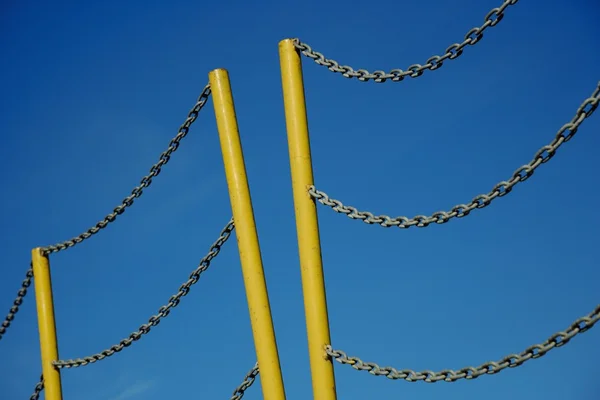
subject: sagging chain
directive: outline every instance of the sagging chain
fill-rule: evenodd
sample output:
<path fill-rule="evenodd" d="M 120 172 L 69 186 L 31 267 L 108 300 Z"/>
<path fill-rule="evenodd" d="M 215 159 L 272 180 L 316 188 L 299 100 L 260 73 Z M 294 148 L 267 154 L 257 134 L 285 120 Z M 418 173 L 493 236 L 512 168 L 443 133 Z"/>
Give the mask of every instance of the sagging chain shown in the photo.
<path fill-rule="evenodd" d="M 104 219 L 83 233 L 78 236 L 60 243 L 44 247 L 43 249 L 45 256 L 71 247 L 91 237 L 112 222 L 128 208 L 134 203 L 135 199 L 140 197 L 143 193 L 143 190 L 151 185 L 153 178 L 159 175 L 163 166 L 168 163 L 173 152 L 177 150 L 181 141 L 188 133 L 191 126 L 197 118 L 199 113 L 206 103 L 211 93 L 211 89 L 209 84 L 207 84 L 198 98 L 195 105 L 190 111 L 186 119 L 179 129 L 177 134 L 170 142 L 168 147 L 160 156 L 159 161 L 150 168 L 150 173 L 142 178 L 139 185 L 132 190 L 131 194 L 124 199 L 121 204 L 114 208 L 113 212 L 109 213 Z"/>
<path fill-rule="evenodd" d="M 462 43 L 454 43 L 447 48 L 442 56 L 436 55 L 429 58 L 424 65 L 418 64 L 409 65 L 406 70 L 398 69 L 394 69 L 389 72 L 378 70 L 371 73 L 367 70 L 363 69 L 356 70 L 348 65 L 341 65 L 336 61 L 325 57 L 322 53 L 315 51 L 307 44 L 302 42 L 298 39 L 294 39 L 294 45 L 300 52 L 320 65 L 327 67 L 331 72 L 340 73 L 347 78 L 357 78 L 361 81 L 366 81 L 373 80 L 379 84 L 388 80 L 398 82 L 403 80 L 407 77 L 414 78 L 421 76 L 425 70 L 438 70 L 446 59 L 452 60 L 457 58 L 462 54 L 465 47 L 469 45 L 473 45 L 479 42 L 483 37 L 484 31 L 490 27 L 494 27 L 503 19 L 505 10 L 510 6 L 516 4 L 519 0 L 504 0 L 501 6 L 493 9 L 485 16 L 483 25 L 473 28 L 467 32 Z"/>
<path fill-rule="evenodd" d="M 437 211 L 430 216 L 420 215 L 410 218 L 404 216 L 392 217 L 385 215 L 376 215 L 367 211 L 361 211 L 354 207 L 345 205 L 341 201 L 331 198 L 325 192 L 318 190 L 313 185 L 308 188 L 309 195 L 322 204 L 330 207 L 335 211 L 343 214 L 352 219 L 360 220 L 368 224 L 376 224 L 387 227 L 409 228 L 413 226 L 420 227 L 426 227 L 432 223 L 443 224 L 456 217 L 460 218 L 468 215 L 472 210 L 484 208 L 489 205 L 494 199 L 507 195 L 515 185 L 528 179 L 540 165 L 550 160 L 555 154 L 558 148 L 573 137 L 584 120 L 592 114 L 600 102 L 600 81 L 591 96 L 580 105 L 571 121 L 561 127 L 552 142 L 538 150 L 533 159 L 527 164 L 522 166 L 516 170 L 508 181 L 502 181 L 495 185 L 488 194 L 481 194 L 473 198 L 469 204 L 460 204 L 455 206 L 449 211 Z"/>
<path fill-rule="evenodd" d="M 31 265 L 26 273 L 26 277 L 23 281 L 19 290 L 16 298 L 13 302 L 13 306 L 10 308 L 9 312 L 0 326 L 0 341 L 6 332 L 18 311 L 21 305 L 31 283 L 33 275 L 33 269 Z"/>
<path fill-rule="evenodd" d="M 333 350 L 330 345 L 326 346 L 326 353 L 340 363 L 349 365 L 358 370 L 366 371 L 377 376 L 384 376 L 393 380 L 405 380 L 410 382 L 421 381 L 432 383 L 441 381 L 452 382 L 462 379 L 473 379 L 486 374 L 495 374 L 505 369 L 520 366 L 527 361 L 545 356 L 551 350 L 567 344 L 573 337 L 590 329 L 600 320 L 600 304 L 591 313 L 576 320 L 567 330 L 558 332 L 542 343 L 531 346 L 519 354 L 511 354 L 496 362 L 487 362 L 477 367 L 466 367 L 456 371 L 448 369 L 437 372 L 427 370 L 419 372 L 407 369 L 403 370 L 398 370 L 392 367 L 381 367 L 375 363 L 363 361 L 356 357 L 349 357 L 343 351 Z"/>
<path fill-rule="evenodd" d="M 232 396 L 229 400 L 241 400 L 244 395 L 246 390 L 251 387 L 259 373 L 258 363 L 256 363 L 252 369 L 248 372 L 244 378 L 243 382 L 235 389 Z M 34 391 L 29 400 L 38 400 L 40 395 L 44 388 L 44 379 L 42 374 L 39 382 L 35 385 Z"/>
<path fill-rule="evenodd" d="M 245 392 L 254 382 L 259 373 L 258 361 L 252 369 L 248 372 L 244 378 L 243 382 L 235 389 L 232 396 L 229 400 L 240 400 L 244 397 Z"/>
<path fill-rule="evenodd" d="M 133 332 L 129 336 L 118 343 L 99 353 L 89 356 L 81 358 L 55 361 L 54 366 L 58 368 L 71 368 L 83 366 L 102 360 L 122 350 L 141 338 L 145 334 L 149 333 L 152 327 L 158 325 L 162 318 L 167 317 L 173 308 L 174 308 L 180 303 L 181 299 L 189 293 L 191 286 L 198 282 L 201 274 L 209 268 L 212 260 L 219 254 L 221 247 L 229 238 L 234 228 L 233 217 L 222 230 L 218 239 L 210 247 L 208 254 L 202 258 L 198 266 L 191 274 L 189 278 L 185 283 L 181 285 L 177 293 L 170 297 L 167 304 L 159 308 L 158 314 L 149 318 L 149 322 L 140 326 L 138 330 Z"/>
<path fill-rule="evenodd" d="M 35 387 L 33 393 L 30 397 L 30 400 L 38 400 L 40 395 L 44 389 L 44 379 L 43 374 L 42 374 L 39 381 L 38 382 Z"/>
<path fill-rule="evenodd" d="M 129 196 L 126 197 L 119 206 L 115 207 L 112 213 L 108 214 L 105 218 L 94 226 L 78 236 L 66 241 L 53 245 L 44 247 L 42 252 L 46 255 L 64 250 L 84 241 L 98 232 L 116 219 L 118 215 L 124 213 L 125 209 L 133 204 L 135 199 L 139 197 L 143 194 L 143 190 L 149 186 L 152 182 L 154 177 L 159 175 L 164 165 L 168 163 L 173 152 L 177 150 L 181 141 L 188 133 L 191 126 L 197 118 L 199 113 L 206 103 L 211 93 L 211 89 L 208 83 L 204 88 L 183 124 L 180 127 L 177 134 L 170 142 L 168 148 L 159 156 L 159 161 L 150 168 L 150 173 L 141 179 L 140 185 L 134 188 Z M 13 320 L 21 305 L 29 287 L 33 276 L 33 270 L 31 266 L 26 273 L 26 277 L 8 314 L 0 326 L 0 341 Z"/>

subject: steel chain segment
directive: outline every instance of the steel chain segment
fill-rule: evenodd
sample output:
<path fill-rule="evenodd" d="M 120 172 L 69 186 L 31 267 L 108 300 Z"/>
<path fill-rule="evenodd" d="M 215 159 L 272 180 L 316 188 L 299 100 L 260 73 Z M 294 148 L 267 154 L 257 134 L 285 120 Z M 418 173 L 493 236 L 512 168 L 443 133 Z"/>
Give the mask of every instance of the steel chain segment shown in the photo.
<path fill-rule="evenodd" d="M 340 363 L 349 365 L 358 370 L 366 371 L 377 376 L 384 376 L 393 380 L 405 380 L 410 382 L 421 381 L 432 383 L 441 381 L 452 382 L 462 379 L 473 379 L 486 374 L 495 374 L 507 368 L 513 368 L 521 365 L 527 361 L 542 357 L 551 350 L 567 344 L 573 337 L 590 329 L 600 320 L 600 304 L 591 313 L 578 319 L 565 331 L 561 331 L 554 334 L 543 343 L 531 346 L 519 354 L 511 354 L 496 362 L 487 362 L 477 367 L 466 367 L 456 371 L 448 369 L 437 372 L 427 370 L 418 372 L 410 369 L 398 370 L 392 367 L 381 367 L 375 363 L 362 361 L 360 358 L 347 356 L 345 352 L 338 350 L 333 350 L 330 345 L 326 346 L 326 353 Z"/>
<path fill-rule="evenodd" d="M 548 161 L 554 156 L 558 148 L 573 137 L 584 120 L 593 114 L 600 101 L 600 81 L 594 92 L 579 107 L 575 115 L 570 122 L 562 126 L 551 143 L 539 149 L 532 160 L 527 164 L 522 166 L 516 170 L 508 181 L 502 181 L 495 185 L 488 194 L 481 194 L 473 198 L 469 204 L 460 204 L 455 206 L 449 211 L 437 211 L 430 216 L 420 215 L 410 218 L 405 216 L 391 217 L 387 215 L 376 215 L 367 211 L 361 211 L 352 206 L 345 205 L 339 200 L 333 199 L 326 193 L 317 189 L 313 186 L 309 187 L 308 191 L 311 196 L 320 203 L 331 208 L 338 213 L 344 214 L 351 219 L 361 220 L 368 224 L 375 224 L 385 227 L 409 228 L 413 226 L 420 227 L 426 227 L 433 223 L 442 224 L 452 219 L 467 216 L 472 210 L 485 208 L 495 199 L 506 195 L 511 192 L 513 187 L 529 178 L 539 166 Z"/>
<path fill-rule="evenodd" d="M 248 372 L 244 378 L 243 382 L 235 389 L 232 396 L 229 400 L 240 400 L 244 397 L 245 392 L 254 382 L 259 373 L 258 361 L 252 369 Z"/>
<path fill-rule="evenodd" d="M 211 246 L 207 255 L 202 258 L 198 266 L 191 274 L 188 280 L 180 286 L 179 291 L 169 299 L 167 304 L 163 306 L 159 309 L 158 314 L 149 318 L 149 322 L 140 326 L 140 328 L 118 343 L 105 350 L 93 355 L 81 358 L 55 361 L 53 364 L 58 368 L 71 368 L 83 366 L 105 359 L 122 350 L 141 338 L 145 334 L 149 333 L 151 328 L 159 324 L 162 319 L 168 316 L 172 309 L 176 307 L 180 302 L 182 298 L 188 294 L 192 286 L 199 281 L 200 275 L 209 268 L 212 260 L 219 254 L 221 247 L 229 238 L 234 228 L 234 222 L 232 218 L 221 232 L 219 238 Z"/>
<path fill-rule="evenodd" d="M 242 383 L 235 389 L 232 396 L 229 400 L 241 400 L 244 395 L 246 390 L 251 387 L 259 373 L 258 363 L 256 363 L 252 369 L 248 372 L 244 378 Z M 43 375 L 42 375 L 39 381 L 36 385 L 33 393 L 30 398 L 30 400 L 38 400 L 40 395 L 44 388 L 44 384 Z"/>
<path fill-rule="evenodd" d="M 6 332 L 22 304 L 32 280 L 33 274 L 33 270 L 31 266 L 26 273 L 26 277 L 23 281 L 19 290 L 16 298 L 13 302 L 13 306 L 10 308 L 9 312 L 0 326 L 0 341 Z"/>
<path fill-rule="evenodd" d="M 151 185 L 153 178 L 159 175 L 163 166 L 169 162 L 171 156 L 178 148 L 182 139 L 187 135 L 191 126 L 197 118 L 200 112 L 205 105 L 211 93 L 210 86 L 207 84 L 198 98 L 195 105 L 190 111 L 186 119 L 179 129 L 177 134 L 170 142 L 168 147 L 160 156 L 159 161 L 150 168 L 150 173 L 142 178 L 139 185 L 132 190 L 131 194 L 124 199 L 121 204 L 114 208 L 114 210 L 94 226 L 78 236 L 60 243 L 45 247 L 44 251 L 46 255 L 64 250 L 84 241 L 100 231 L 113 221 L 134 203 L 135 199 L 140 197 L 143 193 L 143 190 Z"/>
<path fill-rule="evenodd" d="M 30 400 L 38 400 L 40 395 L 42 392 L 44 388 L 44 379 L 43 374 L 42 374 L 39 381 L 38 382 L 35 387 L 33 393 L 30 397 Z"/>
<path fill-rule="evenodd" d="M 361 81 L 366 81 L 373 80 L 379 84 L 388 80 L 398 82 L 403 80 L 407 77 L 414 78 L 421 76 L 425 70 L 435 70 L 440 68 L 447 59 L 453 60 L 462 55 L 464 48 L 469 45 L 473 45 L 479 42 L 483 37 L 484 31 L 490 27 L 496 26 L 503 18 L 505 10 L 510 6 L 516 4 L 518 0 L 504 0 L 501 6 L 493 9 L 485 16 L 483 25 L 473 28 L 467 32 L 462 43 L 455 43 L 449 46 L 442 56 L 436 55 L 429 58 L 424 65 L 418 64 L 414 64 L 406 68 L 406 70 L 398 69 L 394 69 L 389 72 L 378 70 L 372 73 L 364 69 L 355 69 L 346 65 L 341 65 L 335 60 L 326 58 L 323 54 L 312 49 L 308 44 L 302 42 L 297 38 L 293 40 L 296 47 L 300 52 L 320 65 L 327 67 L 331 72 L 340 73 L 347 78 L 356 78 Z"/>
<path fill-rule="evenodd" d="M 191 126 L 197 118 L 199 113 L 206 103 L 211 93 L 210 85 L 206 85 L 184 122 L 179 129 L 177 135 L 171 140 L 167 149 L 162 153 L 158 162 L 150 168 L 150 173 L 141 180 L 141 184 L 133 189 L 130 195 L 123 200 L 122 204 L 117 207 L 101 221 L 85 232 L 76 237 L 61 243 L 45 247 L 43 252 L 47 255 L 69 248 L 87 239 L 95 234 L 112 222 L 130 206 L 134 203 L 134 200 L 142 195 L 144 189 L 148 187 L 152 182 L 153 178 L 157 176 L 161 171 L 163 166 L 168 163 L 173 152 L 177 150 L 181 141 L 188 133 Z M 33 270 L 31 265 L 26 274 L 26 277 L 8 314 L 0 326 L 0 341 L 6 332 L 19 309 L 30 285 L 33 274 Z"/>

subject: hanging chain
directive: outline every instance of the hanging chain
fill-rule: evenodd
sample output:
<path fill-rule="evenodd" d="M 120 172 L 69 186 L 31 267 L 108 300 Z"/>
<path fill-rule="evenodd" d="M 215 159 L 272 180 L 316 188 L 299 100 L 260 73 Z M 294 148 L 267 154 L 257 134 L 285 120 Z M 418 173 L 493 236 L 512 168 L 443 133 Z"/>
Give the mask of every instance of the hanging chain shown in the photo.
<path fill-rule="evenodd" d="M 119 206 L 115 207 L 113 211 L 97 224 L 78 236 L 60 243 L 54 245 L 48 246 L 43 249 L 45 255 L 47 255 L 67 249 L 91 237 L 112 222 L 130 206 L 134 203 L 135 199 L 140 197 L 143 193 L 143 190 L 151 185 L 153 178 L 159 175 L 163 166 L 168 163 L 173 152 L 177 150 L 181 141 L 188 133 L 191 126 L 197 118 L 199 113 L 206 103 L 211 93 L 210 85 L 206 85 L 203 90 L 196 103 L 189 113 L 186 119 L 179 129 L 177 134 L 170 142 L 168 147 L 160 156 L 159 161 L 150 168 L 150 173 L 142 178 L 139 185 L 133 189 L 130 195 L 125 198 Z"/>
<path fill-rule="evenodd" d="M 145 334 L 149 333 L 151 328 L 159 324 L 162 318 L 167 317 L 172 310 L 179 304 L 182 298 L 188 294 L 192 286 L 199 281 L 200 275 L 210 267 L 210 263 L 219 253 L 222 246 L 229 238 L 234 228 L 234 222 L 232 218 L 221 232 L 219 237 L 216 242 L 212 244 L 207 255 L 202 258 L 198 266 L 191 274 L 189 278 L 185 283 L 181 285 L 177 293 L 170 297 L 167 304 L 159 308 L 158 314 L 149 318 L 149 322 L 140 326 L 140 328 L 118 343 L 99 353 L 89 356 L 81 358 L 55 361 L 53 364 L 58 368 L 71 368 L 83 366 L 102 360 L 122 350 L 141 338 Z"/>
<path fill-rule="evenodd" d="M 43 374 L 42 374 L 39 381 L 38 382 L 35 387 L 32 395 L 31 395 L 29 400 L 38 400 L 40 395 L 42 392 L 44 388 L 44 379 Z"/>
<path fill-rule="evenodd" d="M 184 122 L 179 129 L 177 134 L 170 142 L 168 147 L 161 155 L 159 161 L 150 168 L 150 173 L 142 179 L 140 185 L 134 188 L 129 196 L 124 199 L 121 205 L 118 206 L 101 221 L 85 232 L 76 237 L 61 243 L 45 247 L 43 250 L 44 255 L 48 255 L 71 247 L 87 239 L 98 232 L 116 219 L 118 215 L 124 213 L 125 209 L 133 204 L 135 199 L 141 196 L 144 189 L 148 187 L 152 182 L 153 178 L 157 176 L 161 171 L 163 166 L 168 163 L 172 154 L 178 149 L 181 141 L 188 133 L 191 126 L 197 118 L 199 113 L 206 103 L 211 93 L 210 85 L 206 85 Z M 0 341 L 6 332 L 19 309 L 30 285 L 33 275 L 33 270 L 31 266 L 26 273 L 26 278 L 23 282 L 16 298 L 13 302 L 8 314 L 0 326 Z"/>
<path fill-rule="evenodd" d="M 13 306 L 10 308 L 9 312 L 0 326 L 0 341 L 6 332 L 22 304 L 32 280 L 33 274 L 33 270 L 31 266 L 26 273 L 26 277 L 23 281 L 19 290 L 16 298 L 13 302 Z"/>
<path fill-rule="evenodd" d="M 235 389 L 232 396 L 229 400 L 240 400 L 244 397 L 245 392 L 254 382 L 259 373 L 258 361 L 252 369 L 248 372 L 244 378 L 243 382 Z"/>
<path fill-rule="evenodd" d="M 241 400 L 244 395 L 246 390 L 251 387 L 259 373 L 258 363 L 256 363 L 252 369 L 248 372 L 244 378 L 243 382 L 235 389 L 232 396 L 229 400 Z M 38 400 L 40 395 L 44 388 L 44 380 L 42 375 L 39 382 L 35 385 L 34 391 L 29 400 Z"/>
<path fill-rule="evenodd" d="M 591 115 L 600 102 L 600 81 L 591 96 L 578 107 L 576 114 L 570 122 L 562 126 L 551 143 L 541 148 L 530 162 L 516 170 L 508 181 L 504 181 L 497 183 L 488 194 L 481 194 L 477 196 L 468 204 L 458 204 L 449 211 L 438 211 L 430 216 L 420 215 L 410 218 L 405 216 L 393 217 L 385 215 L 376 215 L 367 211 L 361 211 L 354 207 L 345 205 L 341 201 L 331 198 L 324 192 L 318 190 L 313 186 L 309 187 L 308 192 L 313 198 L 322 204 L 330 207 L 335 211 L 343 214 L 352 219 L 360 220 L 368 224 L 376 224 L 386 227 L 408 228 L 413 226 L 420 227 L 426 227 L 432 223 L 443 224 L 456 217 L 460 218 L 468 215 L 472 210 L 484 208 L 489 205 L 494 199 L 507 195 L 515 185 L 528 179 L 540 165 L 550 160 L 555 154 L 558 148 L 573 137 L 584 120 Z"/>
<path fill-rule="evenodd" d="M 486 374 L 495 374 L 507 368 L 513 368 L 521 365 L 527 361 L 542 357 L 551 350 L 567 344 L 573 337 L 590 329 L 600 320 L 600 305 L 593 311 L 587 315 L 578 319 L 565 331 L 561 331 L 554 334 L 545 342 L 531 346 L 520 354 L 511 354 L 496 362 L 487 362 L 477 367 L 467 367 L 456 371 L 448 369 L 437 372 L 427 370 L 419 372 L 407 369 L 401 371 L 391 367 L 383 367 L 371 362 L 365 362 L 358 358 L 348 356 L 343 351 L 333 350 L 330 345 L 326 345 L 326 353 L 340 363 L 349 365 L 358 370 L 366 371 L 377 376 L 384 376 L 393 380 L 405 380 L 410 382 L 421 381 L 432 383 L 441 381 L 452 382 L 462 379 L 473 379 Z"/>
<path fill-rule="evenodd" d="M 464 48 L 469 45 L 473 45 L 479 42 L 483 37 L 484 31 L 490 27 L 494 27 L 503 19 L 505 10 L 510 6 L 516 4 L 518 0 L 504 0 L 501 6 L 493 9 L 485 16 L 483 25 L 473 28 L 467 32 L 462 43 L 455 43 L 449 46 L 442 56 L 436 55 L 429 58 L 424 65 L 414 64 L 408 67 L 405 71 L 401 69 L 394 69 L 387 73 L 385 71 L 377 70 L 372 73 L 364 69 L 355 69 L 346 65 L 341 65 L 336 61 L 331 59 L 327 59 L 322 53 L 315 51 L 307 44 L 302 42 L 297 38 L 293 40 L 295 46 L 300 52 L 320 65 L 327 67 L 331 72 L 340 73 L 347 78 L 357 78 L 361 81 L 366 81 L 373 80 L 378 83 L 384 82 L 388 79 L 397 82 L 404 80 L 405 77 L 415 78 L 421 76 L 425 70 L 435 70 L 440 68 L 447 59 L 453 60 L 462 55 Z"/>

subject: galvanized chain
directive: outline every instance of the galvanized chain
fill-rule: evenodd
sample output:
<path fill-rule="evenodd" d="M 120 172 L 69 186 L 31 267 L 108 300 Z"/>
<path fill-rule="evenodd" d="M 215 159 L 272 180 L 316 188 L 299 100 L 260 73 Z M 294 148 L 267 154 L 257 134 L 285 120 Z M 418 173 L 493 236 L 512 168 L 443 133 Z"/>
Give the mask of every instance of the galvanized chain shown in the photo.
<path fill-rule="evenodd" d="M 244 397 L 245 392 L 254 382 L 259 373 L 258 361 L 252 369 L 248 372 L 244 378 L 243 382 L 235 389 L 232 396 L 229 400 L 240 400 Z"/>
<path fill-rule="evenodd" d="M 566 330 L 555 333 L 545 342 L 531 346 L 519 354 L 511 354 L 496 362 L 487 362 L 477 367 L 466 367 L 456 371 L 448 369 L 437 372 L 427 370 L 419 372 L 407 369 L 403 370 L 398 370 L 392 367 L 381 367 L 375 363 L 363 361 L 356 357 L 349 357 L 343 351 L 335 350 L 328 344 L 325 349 L 327 354 L 340 363 L 349 365 L 358 370 L 367 371 L 373 375 L 386 377 L 393 380 L 405 380 L 410 382 L 421 381 L 429 383 L 435 383 L 441 381 L 452 382 L 462 379 L 473 379 L 486 374 L 495 374 L 507 368 L 513 368 L 521 365 L 527 361 L 542 357 L 551 350 L 567 344 L 573 337 L 590 329 L 600 320 L 600 304 L 591 313 L 578 319 Z"/>
<path fill-rule="evenodd" d="M 437 211 L 430 216 L 420 215 L 410 218 L 404 216 L 392 217 L 385 215 L 378 215 L 365 211 L 361 211 L 354 207 L 345 205 L 341 201 L 331 198 L 325 192 L 318 190 L 313 185 L 308 188 L 309 195 L 322 204 L 330 207 L 335 211 L 343 214 L 352 219 L 360 220 L 368 224 L 376 224 L 387 227 L 409 228 L 413 226 L 420 227 L 426 227 L 432 223 L 443 224 L 456 217 L 460 218 L 468 215 L 472 210 L 484 208 L 489 205 L 494 199 L 507 195 L 515 185 L 528 179 L 540 165 L 550 160 L 555 154 L 558 148 L 573 137 L 584 120 L 591 115 L 600 102 L 600 81 L 593 94 L 581 104 L 572 120 L 560 128 L 552 142 L 538 150 L 533 159 L 527 164 L 517 169 L 508 181 L 502 181 L 495 185 L 488 194 L 481 194 L 473 198 L 469 204 L 460 204 L 455 206 L 449 211 Z"/>
<path fill-rule="evenodd" d="M 44 388 L 44 379 L 43 374 L 42 374 L 39 381 L 38 382 L 35 387 L 32 395 L 30 396 L 30 400 L 38 400 L 40 395 Z"/>
<path fill-rule="evenodd" d="M 484 31 L 490 27 L 494 27 L 503 19 L 505 10 L 510 6 L 516 4 L 518 0 L 504 0 L 501 6 L 493 9 L 485 16 L 483 25 L 473 28 L 467 32 L 462 43 L 454 43 L 447 48 L 442 56 L 436 55 L 429 58 L 424 65 L 418 64 L 414 64 L 410 66 L 405 70 L 399 69 L 394 69 L 387 73 L 381 70 L 377 70 L 372 73 L 364 69 L 355 69 L 346 65 L 341 65 L 336 61 L 331 59 L 327 59 L 322 53 L 315 51 L 307 44 L 302 42 L 297 38 L 293 40 L 296 48 L 306 56 L 312 59 L 318 64 L 326 67 L 333 72 L 340 73 L 347 78 L 357 78 L 361 81 L 366 81 L 373 80 L 378 83 L 384 82 L 388 79 L 397 82 L 404 80 L 405 77 L 415 78 L 421 76 L 425 70 L 438 70 L 446 59 L 452 60 L 457 58 L 462 54 L 465 47 L 469 45 L 473 45 L 479 42 L 483 37 Z"/>
<path fill-rule="evenodd" d="M 170 142 L 168 147 L 160 156 L 159 161 L 150 168 L 150 173 L 142 178 L 139 185 L 132 190 L 131 194 L 124 199 L 121 204 L 114 208 L 114 210 L 94 226 L 78 236 L 57 244 L 45 247 L 43 250 L 46 255 L 64 250 L 73 246 L 91 237 L 112 222 L 129 207 L 134 204 L 135 199 L 140 197 L 143 193 L 143 190 L 151 185 L 153 178 L 159 175 L 163 166 L 168 163 L 173 152 L 177 150 L 181 141 L 188 133 L 191 126 L 197 118 L 199 113 L 206 103 L 211 93 L 210 85 L 207 84 L 198 98 L 195 105 L 190 111 L 186 119 L 179 129 L 177 134 Z"/>
<path fill-rule="evenodd" d="M 152 327 L 158 325 L 162 318 L 167 317 L 170 313 L 180 302 L 182 298 L 188 294 L 192 286 L 199 281 L 200 275 L 210 267 L 210 263 L 219 253 L 221 248 L 229 238 L 234 228 L 234 222 L 232 218 L 221 232 L 219 237 L 214 244 L 212 244 L 207 255 L 202 258 L 198 266 L 191 274 L 189 278 L 185 283 L 181 285 L 177 293 L 170 297 L 167 304 L 159 308 L 158 314 L 149 318 L 149 322 L 140 326 L 140 328 L 118 343 L 99 353 L 89 356 L 81 358 L 55 361 L 53 364 L 58 368 L 71 368 L 83 366 L 102 360 L 122 350 L 141 338 L 145 334 L 149 333 Z"/>
<path fill-rule="evenodd" d="M 26 273 L 26 277 L 23 281 L 19 290 L 16 298 L 13 302 L 13 305 L 10 309 L 8 314 L 0 326 L 0 341 L 6 332 L 22 304 L 32 280 L 33 274 L 33 270 L 31 266 Z"/>

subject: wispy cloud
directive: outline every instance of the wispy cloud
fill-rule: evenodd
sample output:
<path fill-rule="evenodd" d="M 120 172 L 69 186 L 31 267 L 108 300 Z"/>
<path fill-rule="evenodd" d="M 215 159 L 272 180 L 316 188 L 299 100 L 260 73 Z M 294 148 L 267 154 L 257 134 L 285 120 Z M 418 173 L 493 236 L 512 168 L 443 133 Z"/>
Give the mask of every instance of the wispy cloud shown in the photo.
<path fill-rule="evenodd" d="M 134 399 L 138 396 L 146 392 L 155 386 L 155 381 L 139 381 L 134 383 L 123 390 L 116 396 L 111 398 L 111 400 L 127 400 Z"/>

